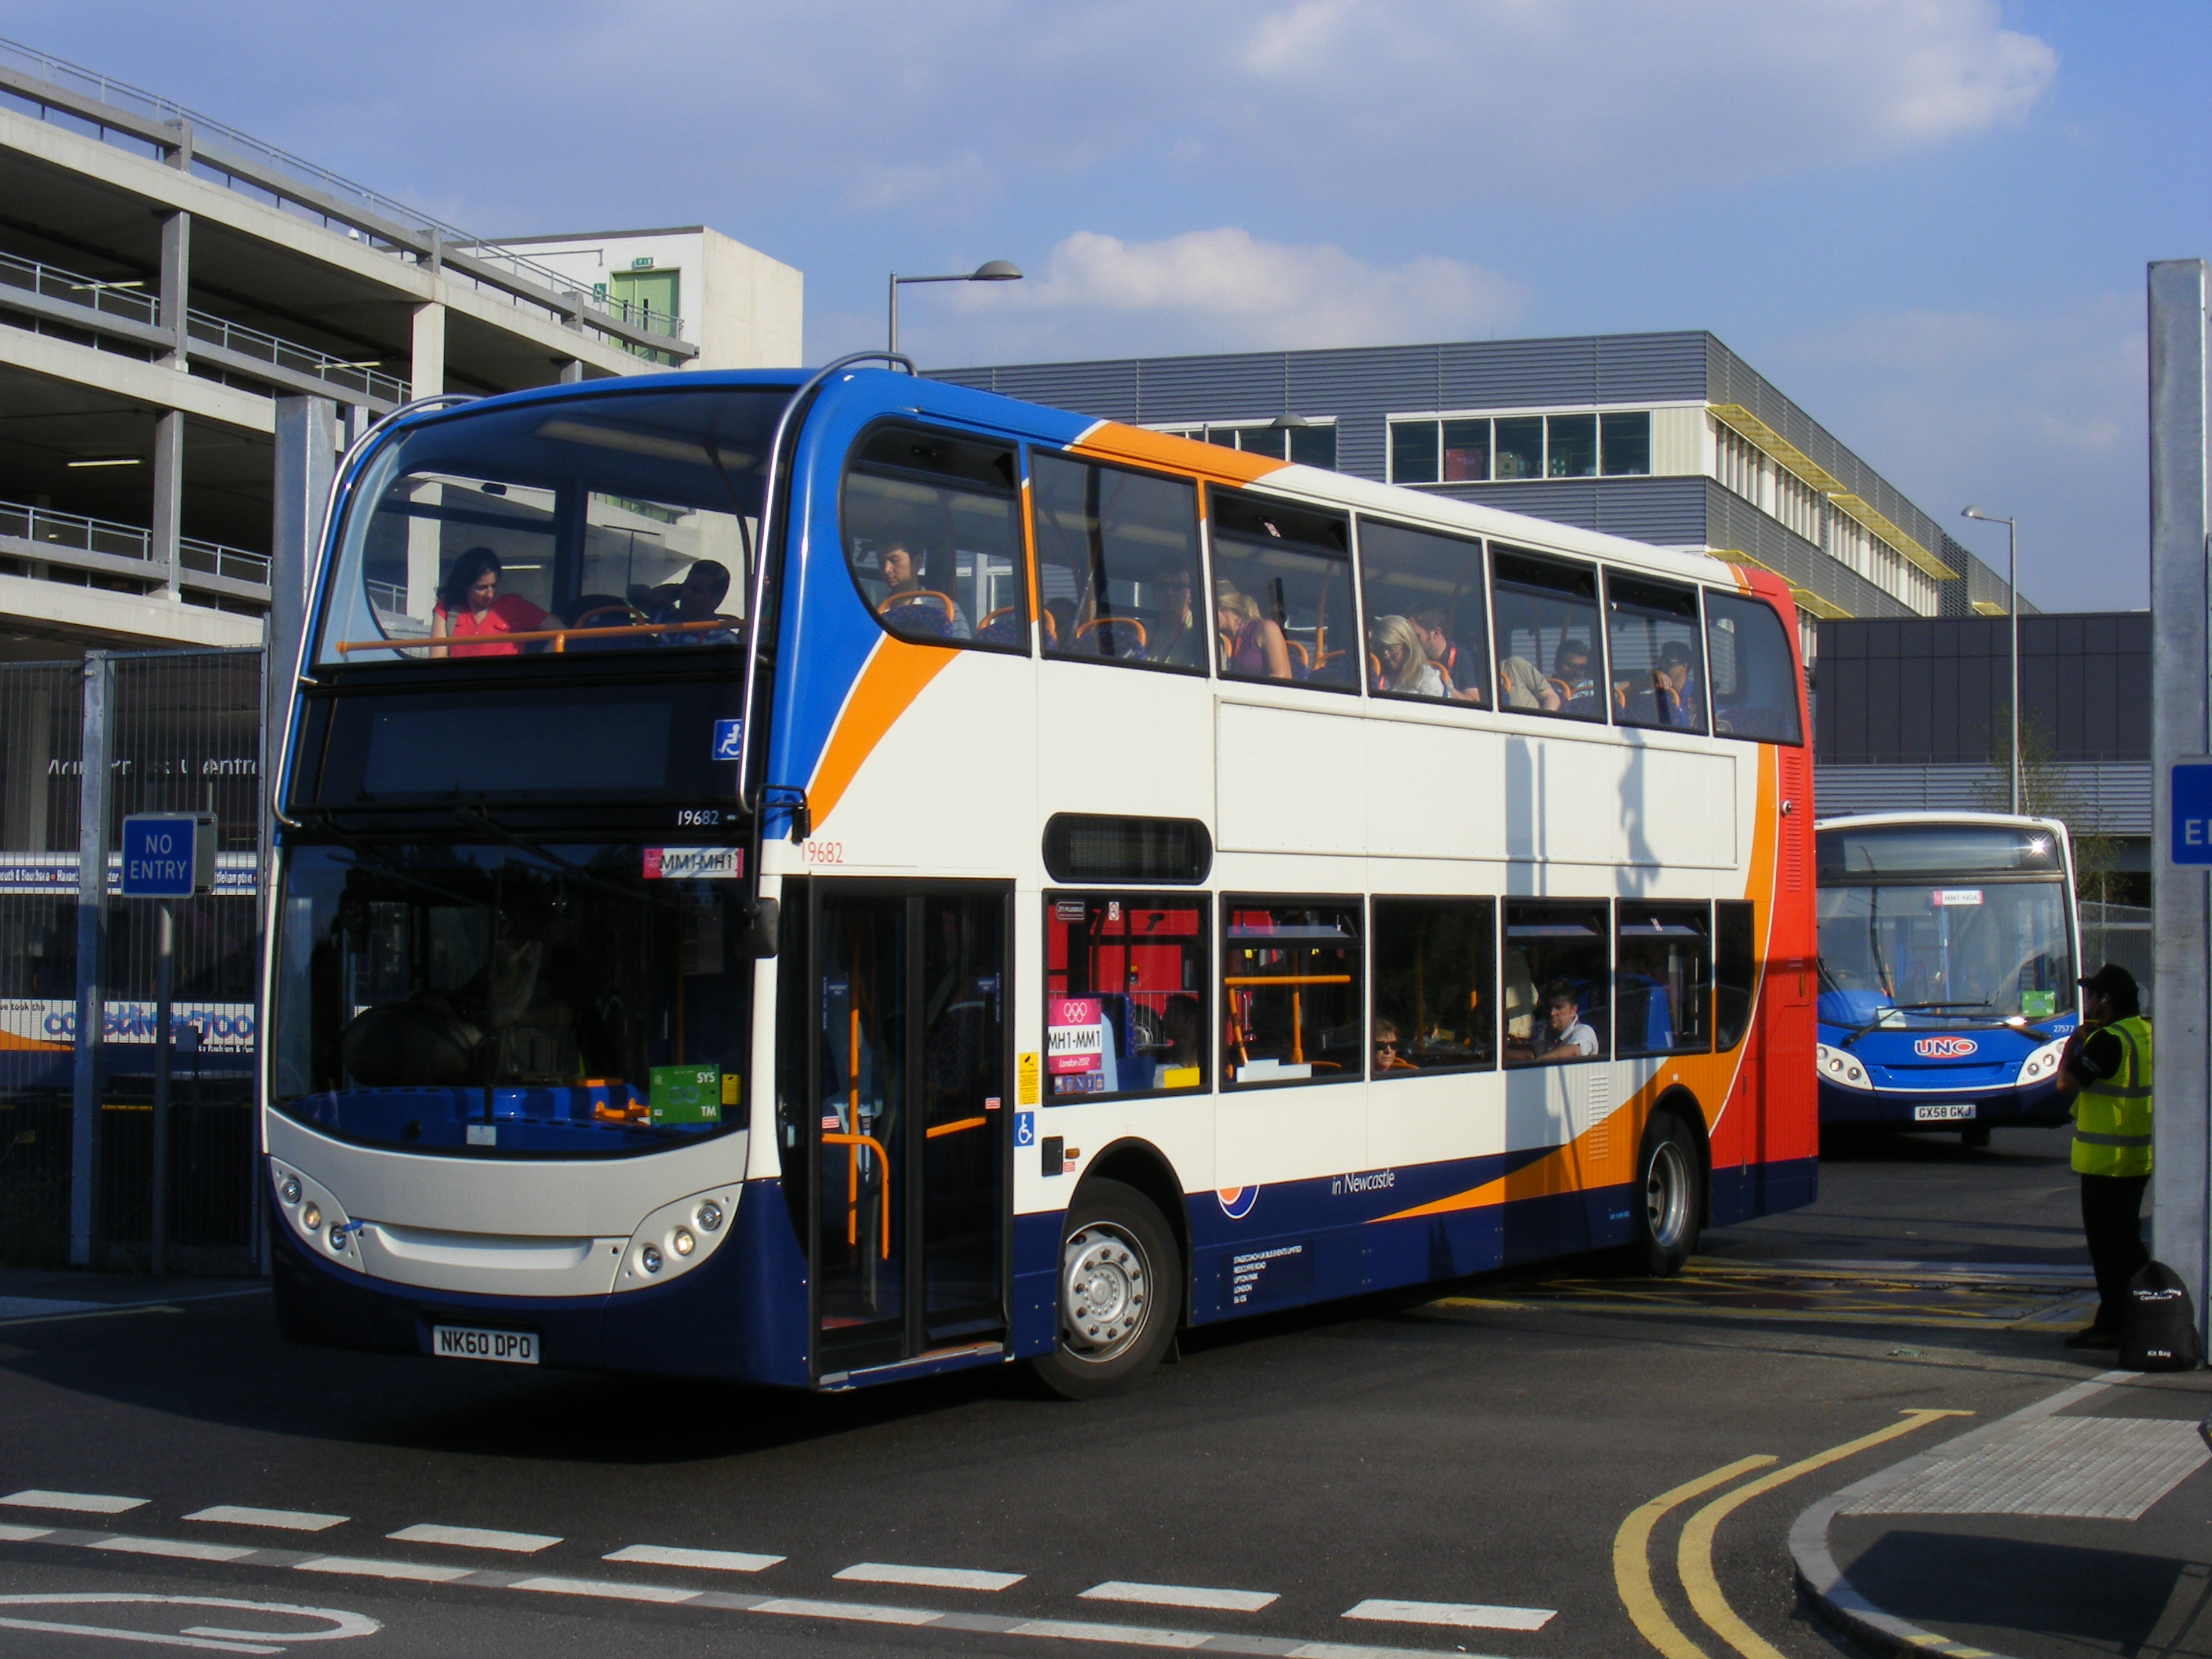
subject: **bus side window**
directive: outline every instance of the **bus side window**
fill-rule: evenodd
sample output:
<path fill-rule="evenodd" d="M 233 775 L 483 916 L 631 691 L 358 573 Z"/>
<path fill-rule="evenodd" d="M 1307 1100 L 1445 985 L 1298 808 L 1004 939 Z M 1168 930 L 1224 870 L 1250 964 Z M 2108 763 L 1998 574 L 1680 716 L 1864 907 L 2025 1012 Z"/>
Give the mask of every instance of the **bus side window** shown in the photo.
<path fill-rule="evenodd" d="M 1207 899 L 1194 894 L 1047 892 L 1046 896 L 1046 1105 L 1103 1095 L 1127 1096 L 1201 1091 L 1206 1086 Z"/>
<path fill-rule="evenodd" d="M 1712 957 L 1707 908 L 1705 904 L 1666 904 L 1620 901 L 1616 954 L 1615 998 L 1619 1052 L 1623 1054 L 1704 1052 L 1711 1048 Z"/>
<path fill-rule="evenodd" d="M 1493 1067 L 1496 1064 L 1495 905 L 1492 899 L 1376 898 L 1373 903 L 1373 1024 L 1370 1074 L 1378 1079 L 1411 1077 L 1423 1072 Z"/>
<path fill-rule="evenodd" d="M 1497 665 L 1501 709 L 1529 714 L 1549 714 L 1601 722 L 1607 719 L 1595 571 L 1589 567 L 1492 547 Z"/>
<path fill-rule="evenodd" d="M 1195 483 L 1184 480 L 1098 465 L 1035 450 L 1030 454 L 1033 521 L 1045 652 L 1048 656 L 1154 666 L 1203 674 L 1207 665 L 1207 614 L 1200 586 Z"/>
<path fill-rule="evenodd" d="M 1337 690 L 1355 691 L 1365 673 L 1365 652 L 1354 610 L 1347 521 L 1342 515 L 1314 512 L 1262 497 L 1209 487 L 1207 500 L 1215 586 L 1210 611 L 1222 641 L 1224 677 L 1295 682 Z"/>
<path fill-rule="evenodd" d="M 1360 906 L 1344 900 L 1223 899 L 1224 1081 L 1231 1086 L 1364 1079 L 1366 1069 L 1362 1052 L 1364 1003 Z"/>
<path fill-rule="evenodd" d="M 1765 600 L 1706 591 L 1708 652 L 1716 734 L 1745 739 L 1795 744 L 1802 741 L 1794 657 L 1779 617 Z"/>
<path fill-rule="evenodd" d="M 1505 935 L 1510 976 L 1516 953 L 1534 994 L 1534 1008 L 1525 1012 L 1510 1006 L 1504 1060 L 1507 1066 L 1601 1060 L 1610 1054 L 1612 1027 L 1610 954 L 1612 927 L 1609 905 L 1602 902 L 1506 902 Z M 1525 1018 L 1526 1036 L 1516 1032 Z"/>
<path fill-rule="evenodd" d="M 1747 902 L 1723 901 L 1715 905 L 1714 956 L 1716 1050 L 1729 1052 L 1740 1044 L 1747 1028 L 1753 1006 L 1756 980 L 1753 906 Z"/>
<path fill-rule="evenodd" d="M 901 638 L 941 645 L 975 644 L 1026 653 L 1029 648 L 1028 606 L 1019 532 L 1016 464 L 1012 450 L 892 424 L 874 429 L 857 446 L 843 484 L 842 515 L 846 561 L 862 598 L 886 630 Z"/>
<path fill-rule="evenodd" d="M 1702 732 L 1706 730 L 1706 682 L 1696 590 L 1633 579 L 1608 569 L 1606 576 L 1608 611 L 1608 659 L 1614 720 L 1617 724 Z"/>
<path fill-rule="evenodd" d="M 1488 708 L 1493 700 L 1482 544 L 1454 538 L 1362 518 L 1358 526 L 1362 595 L 1370 636 L 1368 670 L 1370 689 L 1382 695 L 1425 696 Z M 1374 645 L 1379 621 L 1392 615 L 1405 618 L 1436 675 L 1394 672 Z"/>

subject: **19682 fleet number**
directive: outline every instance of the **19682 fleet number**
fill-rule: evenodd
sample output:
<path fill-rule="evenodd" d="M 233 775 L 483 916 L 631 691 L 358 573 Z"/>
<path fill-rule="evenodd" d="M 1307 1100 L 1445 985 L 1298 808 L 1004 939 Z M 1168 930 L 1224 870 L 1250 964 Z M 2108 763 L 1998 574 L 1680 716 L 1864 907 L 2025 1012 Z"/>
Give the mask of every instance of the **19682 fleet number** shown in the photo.
<path fill-rule="evenodd" d="M 841 842 L 811 838 L 801 844 L 804 860 L 808 864 L 827 865 L 842 864 L 844 860 L 843 849 Z"/>
<path fill-rule="evenodd" d="M 676 823 L 680 827 L 718 827 L 722 820 L 722 814 L 718 809 L 680 809 L 676 815 Z"/>

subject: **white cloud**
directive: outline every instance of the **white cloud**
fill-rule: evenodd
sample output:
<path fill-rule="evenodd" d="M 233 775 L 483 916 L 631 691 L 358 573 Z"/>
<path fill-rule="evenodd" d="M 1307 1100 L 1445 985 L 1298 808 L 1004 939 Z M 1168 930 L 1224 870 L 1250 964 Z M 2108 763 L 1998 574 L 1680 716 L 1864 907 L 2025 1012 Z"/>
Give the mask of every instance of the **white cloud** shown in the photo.
<path fill-rule="evenodd" d="M 1912 310 L 1863 317 L 1837 330 L 1762 349 L 1759 365 L 1986 562 L 2002 568 L 2002 533 L 1955 521 L 1957 509 L 1970 502 L 2019 520 L 2022 594 L 2045 609 L 2100 610 L 2147 604 L 2148 507 L 2144 468 L 2147 359 L 2140 295 L 2112 293 L 2027 316 Z"/>

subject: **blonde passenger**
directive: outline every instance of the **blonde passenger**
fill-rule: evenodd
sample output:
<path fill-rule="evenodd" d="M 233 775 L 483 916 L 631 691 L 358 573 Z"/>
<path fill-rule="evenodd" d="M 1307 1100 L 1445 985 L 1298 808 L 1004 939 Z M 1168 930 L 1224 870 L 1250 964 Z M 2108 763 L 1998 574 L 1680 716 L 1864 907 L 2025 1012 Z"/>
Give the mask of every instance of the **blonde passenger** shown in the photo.
<path fill-rule="evenodd" d="M 1288 648 L 1279 626 L 1265 617 L 1257 601 L 1237 589 L 1231 582 L 1221 581 L 1216 586 L 1216 622 L 1223 638 L 1224 672 L 1233 676 L 1289 680 L 1291 677 Z"/>
<path fill-rule="evenodd" d="M 1441 672 L 1430 659 L 1415 629 L 1407 617 L 1387 615 L 1376 617 L 1370 626 L 1370 641 L 1380 667 L 1381 690 L 1399 695 L 1445 698 L 1449 693 Z"/>

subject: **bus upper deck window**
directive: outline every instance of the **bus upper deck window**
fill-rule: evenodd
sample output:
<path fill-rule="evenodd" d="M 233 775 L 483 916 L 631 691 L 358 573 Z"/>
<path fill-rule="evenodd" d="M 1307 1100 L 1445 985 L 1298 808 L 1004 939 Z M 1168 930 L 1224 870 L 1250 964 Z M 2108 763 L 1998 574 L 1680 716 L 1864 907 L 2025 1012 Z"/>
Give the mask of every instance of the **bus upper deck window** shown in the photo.
<path fill-rule="evenodd" d="M 861 440 L 843 483 L 842 516 L 846 561 L 863 598 L 885 629 L 902 638 L 934 644 L 969 644 L 1027 653 L 1030 630 L 1018 526 L 1016 462 L 1012 450 L 900 424 L 878 427 Z"/>
<path fill-rule="evenodd" d="M 1196 488 L 1190 481 L 1100 465 L 1035 450 L 1030 453 L 1033 516 L 1046 655 L 1203 673 L 1207 663 L 1196 516 Z"/>
<path fill-rule="evenodd" d="M 1707 684 L 1697 593 L 1692 589 L 1634 579 L 1608 570 L 1607 576 L 1608 654 L 1614 720 L 1617 724 L 1703 732 L 1707 726 Z"/>
<path fill-rule="evenodd" d="M 1796 660 L 1779 617 L 1765 600 L 1706 591 L 1708 646 L 1715 732 L 1721 736 L 1793 744 L 1802 742 Z"/>
<path fill-rule="evenodd" d="M 1606 718 L 1595 571 L 1590 567 L 1493 547 L 1492 552 L 1498 706 L 1501 710 L 1601 721 Z"/>
<path fill-rule="evenodd" d="M 1341 515 L 1311 511 L 1253 495 L 1210 488 L 1208 501 L 1215 586 L 1211 608 L 1223 655 L 1224 677 L 1295 682 L 1336 690 L 1354 690 L 1359 683 L 1364 655 L 1353 603 L 1347 522 Z"/>
<path fill-rule="evenodd" d="M 1358 528 L 1362 589 L 1369 635 L 1368 671 L 1371 690 L 1381 695 L 1425 696 L 1482 707 L 1492 706 L 1489 633 L 1481 543 L 1362 518 Z M 1394 663 L 1382 646 L 1389 637 L 1405 637 L 1388 619 L 1401 618 L 1420 654 L 1420 661 Z"/>

